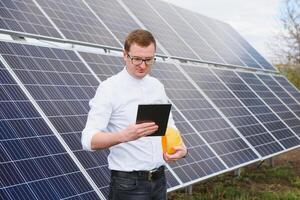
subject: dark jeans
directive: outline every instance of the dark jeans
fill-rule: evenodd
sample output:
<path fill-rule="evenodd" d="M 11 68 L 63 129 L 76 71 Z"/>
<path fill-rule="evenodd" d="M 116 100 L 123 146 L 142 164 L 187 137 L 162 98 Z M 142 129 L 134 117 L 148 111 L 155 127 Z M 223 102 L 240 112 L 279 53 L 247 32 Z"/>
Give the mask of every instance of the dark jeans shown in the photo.
<path fill-rule="evenodd" d="M 112 200 L 166 200 L 167 196 L 166 191 L 167 191 L 165 174 L 163 173 L 154 179 L 151 179 L 151 180 L 143 178 L 126 176 L 126 177 L 122 176 L 122 177 L 114 174 L 111 178 L 110 189 L 109 199 Z"/>

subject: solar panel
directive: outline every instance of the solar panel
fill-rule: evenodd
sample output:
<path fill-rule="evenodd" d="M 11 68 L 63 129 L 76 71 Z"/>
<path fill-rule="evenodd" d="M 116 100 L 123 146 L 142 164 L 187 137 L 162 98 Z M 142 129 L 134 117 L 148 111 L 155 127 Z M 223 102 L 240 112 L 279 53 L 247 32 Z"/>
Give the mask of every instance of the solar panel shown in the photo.
<path fill-rule="evenodd" d="M 189 153 L 188 157 L 169 164 L 172 169 L 180 179 L 183 183 L 187 184 L 193 182 L 195 182 L 208 177 L 210 175 L 222 172 L 227 168 L 222 163 L 216 155 L 204 141 L 190 125 L 180 114 L 180 113 L 173 108 L 172 113 L 177 127 L 181 133 L 183 139 L 188 149 Z"/>
<path fill-rule="evenodd" d="M 120 44 L 114 37 L 96 17 L 89 9 L 82 0 L 36 0 L 38 3 L 51 19 L 67 39 L 89 43 L 121 48 Z"/>
<path fill-rule="evenodd" d="M 206 41 L 201 38 L 193 28 L 193 27 L 186 23 L 184 19 L 177 13 L 175 9 L 170 6 L 169 4 L 162 1 L 156 0 L 154 1 L 152 0 L 150 5 L 152 5 L 160 14 L 167 22 L 184 40 L 194 51 L 201 59 L 207 62 L 219 63 L 224 64 L 224 61 L 220 57 L 209 45 Z"/>
<path fill-rule="evenodd" d="M 300 106 L 296 100 L 290 96 L 290 95 L 287 91 L 283 89 L 282 85 L 278 84 L 280 83 L 276 81 L 269 75 L 261 75 L 259 74 L 258 76 L 260 80 L 264 82 L 280 99 L 284 102 L 286 106 L 290 108 L 290 110 L 298 116 L 299 119 L 300 115 Z"/>
<path fill-rule="evenodd" d="M 273 113 L 271 109 L 267 107 L 265 103 L 233 72 L 235 71 L 221 70 L 217 70 L 215 69 L 213 70 L 216 74 L 226 85 L 240 100 L 249 110 L 274 137 L 287 149 L 300 145 L 300 141 L 290 129 Z"/>
<path fill-rule="evenodd" d="M 235 39 L 238 43 L 244 47 L 247 51 L 262 67 L 267 70 L 276 71 L 276 70 L 262 55 L 258 52 L 234 29 L 229 25 L 224 23 L 219 23 L 219 26 Z"/>
<path fill-rule="evenodd" d="M 84 60 L 90 67 L 93 71 L 100 79 L 102 81 L 103 81 L 121 71 L 124 67 L 124 63 L 123 58 L 122 58 L 118 56 L 109 56 L 101 54 L 83 52 L 79 52 L 79 53 Z"/>
<path fill-rule="evenodd" d="M 86 2 L 95 13 L 102 19 L 104 23 L 118 39 L 122 44 L 128 33 L 129 33 L 133 30 L 141 28 L 127 12 L 117 1 L 110 1 L 108 4 L 106 0 L 96 0 L 98 1 L 90 0 L 86 0 Z M 158 46 L 157 49 L 157 53 L 162 54 L 164 54 L 163 53 Z"/>
<path fill-rule="evenodd" d="M 288 81 L 285 77 L 281 76 L 273 76 L 273 77 L 281 86 L 282 87 L 294 98 L 298 101 L 299 104 L 300 102 L 300 94 L 299 90 Z"/>
<path fill-rule="evenodd" d="M 190 26 L 192 26 L 195 31 L 213 48 L 218 55 L 220 55 L 223 60 L 225 60 L 226 64 L 240 66 L 244 66 L 244 65 L 238 57 L 225 45 L 224 41 L 221 41 L 214 32 L 213 30 L 212 30 L 200 20 L 198 14 L 194 13 L 190 11 L 176 6 L 171 7 L 175 8 L 178 13 L 184 18 L 186 22 L 188 22 Z"/>
<path fill-rule="evenodd" d="M 237 129 L 249 142 L 263 158 L 264 157 L 283 151 L 283 148 L 275 139 L 259 122 L 251 113 L 232 93 L 217 77 L 212 71 L 207 68 L 202 67 L 198 66 L 186 65 L 181 65 L 182 67 L 188 74 L 205 93 L 220 110 Z M 222 70 L 218 73 L 221 75 Z"/>
<path fill-rule="evenodd" d="M 300 121 L 294 113 L 278 98 L 275 95 L 270 89 L 265 86 L 263 82 L 259 80 L 257 76 L 255 76 L 255 74 L 243 72 L 238 72 L 238 73 L 243 80 L 251 87 L 253 91 L 255 91 L 264 102 L 272 108 L 272 110 L 295 132 L 293 133 L 299 134 L 300 132 Z"/>
<path fill-rule="evenodd" d="M 129 1 L 122 1 L 133 14 L 137 17 L 139 21 L 141 21 L 148 30 L 152 32 L 159 43 L 161 43 L 164 48 L 168 51 L 171 56 L 175 56 L 181 58 L 194 59 L 199 60 L 199 57 L 194 53 L 192 49 L 187 46 L 175 33 L 162 19 L 159 15 L 157 15 L 154 11 L 148 4 L 145 0 L 133 0 Z"/>
<path fill-rule="evenodd" d="M 252 150 L 243 140 L 222 117 L 215 109 L 183 75 L 177 68 L 175 65 L 164 63 L 158 63 L 152 70 L 153 75 L 159 79 L 164 84 L 168 96 L 173 103 L 186 118 L 200 135 L 202 136 L 216 153 L 226 164 L 229 168 L 255 160 L 257 156 Z"/>
<path fill-rule="evenodd" d="M 108 152 L 106 151 L 89 152 L 82 150 L 81 143 L 81 133 L 85 125 L 87 114 L 89 109 L 88 102 L 94 95 L 99 82 L 94 77 L 73 51 L 51 48 L 27 45 L 1 42 L 1 49 L 7 49 L 7 52 L 0 52 L 4 58 L 36 101 L 53 125 L 97 185 L 101 192 L 107 197 L 108 191 L 108 185 L 110 177 L 106 159 Z"/>
<path fill-rule="evenodd" d="M 0 30 L 7 30 L 19 32 L 39 35 L 52 37 L 61 38 L 60 34 L 58 32 L 51 24 L 48 20 L 42 13 L 33 1 L 11 0 L 0 1 Z"/>
<path fill-rule="evenodd" d="M 90 185 L 70 156 L 43 119 L 5 68 L 0 62 L 0 121 L 0 172 L 0 178 L 1 182 L 0 187 L 0 199 L 66 199 L 68 198 L 99 199 L 99 197 Z M 0 50 L 3 53 L 2 44 Z"/>
<path fill-rule="evenodd" d="M 26 44 L 0 41 L 0 199 L 104 199 L 108 197 L 110 176 L 107 161 L 108 150 L 92 152 L 84 151 L 81 145 L 81 133 L 85 125 L 89 109 L 88 102 L 93 97 L 100 82 L 124 69 L 124 61 L 121 56 L 122 44 L 128 32 L 141 27 L 151 31 L 159 43 L 157 53 L 186 61 L 191 60 L 234 67 L 262 69 L 276 71 L 274 67 L 267 61 L 244 39 L 228 24 L 201 15 L 158 0 L 105 1 L 79 0 L 1 0 L 0 5 L 0 32 L 12 35 L 16 33 L 26 36 L 37 36 L 49 41 L 65 39 L 70 43 L 82 44 L 78 49 L 84 46 L 98 45 L 115 49 L 120 52 L 93 53 L 62 49 L 41 46 Z M 167 165 L 166 173 L 169 192 L 222 173 L 275 155 L 300 146 L 300 92 L 282 76 L 231 70 L 218 69 L 211 65 L 174 64 L 172 59 L 165 61 L 158 59 L 150 73 L 163 83 L 170 101 L 173 105 L 171 113 L 189 151 L 189 156 Z"/>
<path fill-rule="evenodd" d="M 214 32 L 228 47 L 229 48 L 245 63 L 247 67 L 251 67 L 255 68 L 262 69 L 262 68 L 248 53 L 241 44 L 240 44 L 230 35 L 225 31 L 222 28 L 222 26 L 225 26 L 224 23 L 219 21 L 210 19 L 205 17 L 199 17 L 199 19 L 203 20 L 203 22 L 209 26 Z"/>

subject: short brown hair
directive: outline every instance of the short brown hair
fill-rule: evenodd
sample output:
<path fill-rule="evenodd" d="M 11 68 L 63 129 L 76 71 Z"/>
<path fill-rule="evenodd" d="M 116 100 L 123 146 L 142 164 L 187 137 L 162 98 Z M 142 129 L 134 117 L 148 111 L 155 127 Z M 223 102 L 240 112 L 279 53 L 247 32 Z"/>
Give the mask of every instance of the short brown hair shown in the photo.
<path fill-rule="evenodd" d="M 154 45 L 156 50 L 156 42 L 154 37 L 149 31 L 142 29 L 137 29 L 128 34 L 128 35 L 125 40 L 124 46 L 124 50 L 127 52 L 129 52 L 130 48 L 130 46 L 134 43 L 142 47 L 146 47 L 150 45 L 152 42 Z"/>

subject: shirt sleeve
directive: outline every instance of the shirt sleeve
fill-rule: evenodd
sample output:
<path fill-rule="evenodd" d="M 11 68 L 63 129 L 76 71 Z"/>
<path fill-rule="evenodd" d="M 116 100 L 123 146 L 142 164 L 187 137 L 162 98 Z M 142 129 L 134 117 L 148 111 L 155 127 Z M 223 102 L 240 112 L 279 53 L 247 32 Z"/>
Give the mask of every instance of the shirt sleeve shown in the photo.
<path fill-rule="evenodd" d="M 88 114 L 86 125 L 82 133 L 81 142 L 84 150 L 94 151 L 91 149 L 91 145 L 92 137 L 99 131 L 107 132 L 107 127 L 112 111 L 112 105 L 110 99 L 111 99 L 110 94 L 111 93 L 109 88 L 106 84 L 102 83 L 101 83 L 96 92 L 95 96 L 89 101 L 90 110 Z"/>

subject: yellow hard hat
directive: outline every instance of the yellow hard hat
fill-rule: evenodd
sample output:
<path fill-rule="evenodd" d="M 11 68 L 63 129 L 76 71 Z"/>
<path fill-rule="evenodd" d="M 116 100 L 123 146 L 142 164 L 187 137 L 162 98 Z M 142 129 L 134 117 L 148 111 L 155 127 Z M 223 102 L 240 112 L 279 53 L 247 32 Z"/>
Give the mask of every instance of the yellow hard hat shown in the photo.
<path fill-rule="evenodd" d="M 171 127 L 167 127 L 167 128 L 166 132 L 164 136 L 162 136 L 162 144 L 163 152 L 167 152 L 169 154 L 173 154 L 175 153 L 175 149 L 174 151 L 173 147 L 182 145 L 182 139 L 180 133 L 177 129 Z"/>

